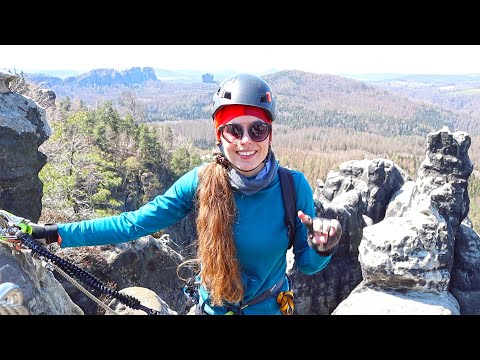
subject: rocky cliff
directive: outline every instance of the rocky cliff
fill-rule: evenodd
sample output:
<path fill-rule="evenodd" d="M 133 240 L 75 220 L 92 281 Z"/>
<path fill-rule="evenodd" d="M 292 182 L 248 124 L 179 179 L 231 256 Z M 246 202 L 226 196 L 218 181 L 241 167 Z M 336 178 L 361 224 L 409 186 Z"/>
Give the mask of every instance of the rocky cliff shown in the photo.
<path fill-rule="evenodd" d="M 471 141 L 469 135 L 464 132 L 451 133 L 446 127 L 441 130 L 428 134 L 426 157 L 418 171 L 417 180 L 405 182 L 393 195 L 387 205 L 385 215 L 363 229 L 363 235 L 359 248 L 359 260 L 362 271 L 362 281 L 344 301 L 335 309 L 334 314 L 460 314 L 460 305 L 449 289 L 453 287 L 469 291 L 471 282 L 465 277 L 459 277 L 452 281 L 452 271 L 454 267 L 454 253 L 457 253 L 458 261 L 463 263 L 463 257 L 456 245 L 457 234 L 461 233 L 465 236 L 464 229 L 459 227 L 469 212 L 467 181 L 473 169 L 473 165 L 468 156 L 468 149 Z M 463 291 L 457 290 L 457 295 L 463 299 Z M 471 234 L 474 243 L 479 243 Z"/>
<path fill-rule="evenodd" d="M 41 107 L 32 99 L 10 91 L 8 84 L 15 78 L 12 74 L 0 72 L 0 208 L 35 221 L 39 219 L 42 209 L 42 197 L 43 185 L 38 177 L 38 173 L 46 163 L 47 157 L 37 149 L 50 136 L 51 132 L 47 122 L 45 109 Z"/>

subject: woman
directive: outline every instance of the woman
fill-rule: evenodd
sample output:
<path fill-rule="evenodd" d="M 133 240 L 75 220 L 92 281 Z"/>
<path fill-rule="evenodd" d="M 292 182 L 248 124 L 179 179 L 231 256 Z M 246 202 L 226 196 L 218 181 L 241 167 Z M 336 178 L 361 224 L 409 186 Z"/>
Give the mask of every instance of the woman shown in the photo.
<path fill-rule="evenodd" d="M 285 274 L 287 264 L 286 256 L 289 240 L 285 230 L 284 209 L 278 173 L 278 164 L 271 148 L 272 136 L 272 123 L 276 117 L 276 103 L 269 85 L 259 77 L 248 74 L 238 74 L 225 79 L 214 96 L 213 117 L 219 151 L 214 162 L 196 167 L 176 181 L 168 190 L 137 210 L 114 216 L 72 223 L 49 225 L 46 232 L 47 242 L 58 241 L 62 247 L 109 244 L 130 241 L 165 228 L 179 221 L 196 208 L 198 212 L 196 220 L 198 238 L 197 247 L 197 259 L 199 266 L 198 312 L 208 314 L 273 314 L 292 313 L 292 306 L 283 308 L 279 294 L 287 294 L 290 285 Z M 328 264 L 341 236 L 341 226 L 337 220 L 314 218 L 313 192 L 304 175 L 291 169 L 296 189 L 298 215 L 295 238 L 293 244 L 296 265 L 303 273 L 310 274 L 318 272 Z"/>

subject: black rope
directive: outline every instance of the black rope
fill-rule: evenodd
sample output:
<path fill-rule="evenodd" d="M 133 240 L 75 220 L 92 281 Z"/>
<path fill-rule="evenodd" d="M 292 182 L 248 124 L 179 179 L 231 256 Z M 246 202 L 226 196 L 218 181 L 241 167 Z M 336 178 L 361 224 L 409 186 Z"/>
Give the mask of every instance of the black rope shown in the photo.
<path fill-rule="evenodd" d="M 129 295 L 119 293 L 118 291 L 109 288 L 91 274 L 66 260 L 61 258 L 56 255 L 51 253 L 30 235 L 19 230 L 16 234 L 17 238 L 21 240 L 23 245 L 32 250 L 33 253 L 44 257 L 60 268 L 68 274 L 83 284 L 88 286 L 112 297 L 117 299 L 124 304 L 133 309 L 145 311 L 149 315 L 156 315 L 160 314 L 157 310 L 151 309 L 141 305 L 139 300 Z"/>

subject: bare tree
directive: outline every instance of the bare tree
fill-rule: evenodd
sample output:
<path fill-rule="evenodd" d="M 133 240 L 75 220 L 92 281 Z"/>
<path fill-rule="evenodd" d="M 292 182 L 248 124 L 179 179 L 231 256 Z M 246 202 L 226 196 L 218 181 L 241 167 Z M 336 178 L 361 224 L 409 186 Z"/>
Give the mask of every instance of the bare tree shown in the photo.
<path fill-rule="evenodd" d="M 129 114 L 132 116 L 135 122 L 143 122 L 144 118 L 145 110 L 145 106 L 142 104 L 137 95 L 135 95 L 130 89 L 126 89 L 121 92 L 118 100 L 121 107 L 123 107 L 123 111 L 124 115 Z"/>

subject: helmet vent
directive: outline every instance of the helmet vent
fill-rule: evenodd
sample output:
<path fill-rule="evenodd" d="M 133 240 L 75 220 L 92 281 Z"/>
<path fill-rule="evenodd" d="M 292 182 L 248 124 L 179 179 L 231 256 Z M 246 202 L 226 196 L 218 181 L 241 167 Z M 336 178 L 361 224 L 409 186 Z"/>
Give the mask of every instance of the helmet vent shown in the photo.
<path fill-rule="evenodd" d="M 226 99 L 231 99 L 231 92 L 227 91 L 224 92 L 222 97 Z"/>
<path fill-rule="evenodd" d="M 266 102 L 271 103 L 272 99 L 271 101 L 271 94 L 272 93 L 268 92 L 264 95 L 261 95 L 260 98 L 260 102 Z"/>

